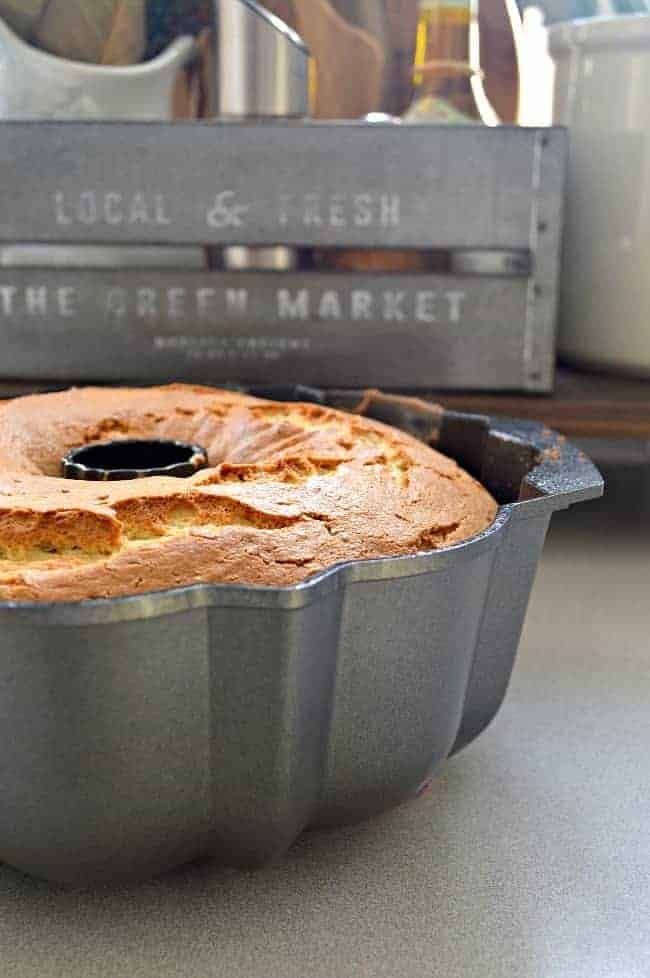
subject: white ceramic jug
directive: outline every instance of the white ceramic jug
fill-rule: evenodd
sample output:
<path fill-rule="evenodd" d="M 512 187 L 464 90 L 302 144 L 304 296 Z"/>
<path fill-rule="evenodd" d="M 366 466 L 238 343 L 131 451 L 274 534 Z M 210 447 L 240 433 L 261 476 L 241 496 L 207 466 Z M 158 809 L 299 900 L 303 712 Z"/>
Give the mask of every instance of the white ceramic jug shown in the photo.
<path fill-rule="evenodd" d="M 578 21 L 553 26 L 550 31 L 550 51 L 556 63 L 554 122 L 570 127 L 569 168 L 560 312 L 559 352 L 565 359 L 580 364 L 650 376 L 650 169 L 648 151 L 650 144 L 650 15 L 636 15 Z"/>
<path fill-rule="evenodd" d="M 68 60 L 43 51 L 25 42 L 0 19 L 0 119 L 20 120 L 45 118 L 147 120 L 170 118 L 172 93 L 177 72 L 193 56 L 196 42 L 190 37 L 180 37 L 158 56 L 147 62 L 126 66 L 106 66 Z"/>

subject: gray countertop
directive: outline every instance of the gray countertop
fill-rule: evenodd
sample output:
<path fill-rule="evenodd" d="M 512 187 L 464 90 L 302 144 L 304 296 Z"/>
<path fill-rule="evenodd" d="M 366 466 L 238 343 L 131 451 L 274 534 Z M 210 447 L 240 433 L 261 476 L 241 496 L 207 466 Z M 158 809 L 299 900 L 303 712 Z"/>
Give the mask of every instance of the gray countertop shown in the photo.
<path fill-rule="evenodd" d="M 261 871 L 245 873 L 194 865 L 147 884 L 93 891 L 63 891 L 0 867 L 0 973 L 3 978 L 217 978 L 344 978 L 358 976 L 467 978 L 647 978 L 650 973 L 650 582 L 650 531 L 632 519 L 627 526 L 586 510 L 561 516 L 546 549 L 508 699 L 495 723 L 478 741 L 445 765 L 428 795 L 373 821 L 347 829 L 307 834 L 282 863 Z"/>

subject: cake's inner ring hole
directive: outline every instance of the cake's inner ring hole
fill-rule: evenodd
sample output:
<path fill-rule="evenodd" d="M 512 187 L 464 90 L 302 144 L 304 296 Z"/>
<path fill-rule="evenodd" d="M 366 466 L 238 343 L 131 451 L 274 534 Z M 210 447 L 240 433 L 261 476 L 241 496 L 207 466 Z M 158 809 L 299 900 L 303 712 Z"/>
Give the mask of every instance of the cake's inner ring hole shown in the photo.
<path fill-rule="evenodd" d="M 122 479 L 153 475 L 189 476 L 207 464 L 207 453 L 199 446 L 171 440 L 132 440 L 128 439 L 93 444 L 77 448 L 68 453 L 63 460 L 64 477 L 79 479 Z"/>

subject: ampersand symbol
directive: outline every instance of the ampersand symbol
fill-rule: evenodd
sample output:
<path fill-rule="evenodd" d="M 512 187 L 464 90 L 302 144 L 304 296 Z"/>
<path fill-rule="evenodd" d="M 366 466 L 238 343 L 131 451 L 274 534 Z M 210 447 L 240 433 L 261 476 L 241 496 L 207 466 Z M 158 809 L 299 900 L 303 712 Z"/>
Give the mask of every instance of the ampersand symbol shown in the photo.
<path fill-rule="evenodd" d="M 250 205 L 239 204 L 235 203 L 236 199 L 236 193 L 232 191 L 224 191 L 216 195 L 213 208 L 208 211 L 206 218 L 209 226 L 216 229 L 231 227 L 242 227 L 244 223 L 242 217 L 250 210 Z"/>

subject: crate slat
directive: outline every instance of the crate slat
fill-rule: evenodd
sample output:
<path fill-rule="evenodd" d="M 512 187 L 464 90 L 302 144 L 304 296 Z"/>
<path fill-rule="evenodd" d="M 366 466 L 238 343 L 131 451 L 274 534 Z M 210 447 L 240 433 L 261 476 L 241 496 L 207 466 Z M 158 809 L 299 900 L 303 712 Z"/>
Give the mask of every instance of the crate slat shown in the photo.
<path fill-rule="evenodd" d="M 0 341 L 6 377 L 155 381 L 180 376 L 200 380 L 239 380 L 258 383 L 547 391 L 552 387 L 566 132 L 509 127 L 364 125 L 281 121 L 265 123 L 190 123 L 0 122 L 0 260 L 3 244 L 164 245 L 284 245 L 325 247 L 514 250 L 526 256 L 525 274 L 507 276 L 292 274 L 198 272 L 0 268 Z"/>
<path fill-rule="evenodd" d="M 2 122 L 0 130 L 0 241 L 207 243 L 500 248 L 529 248 L 538 210 L 551 204 L 563 188 L 564 131 L 509 128 L 292 123 L 286 121 L 263 123 L 176 123 Z"/>

